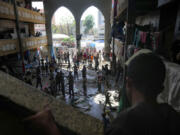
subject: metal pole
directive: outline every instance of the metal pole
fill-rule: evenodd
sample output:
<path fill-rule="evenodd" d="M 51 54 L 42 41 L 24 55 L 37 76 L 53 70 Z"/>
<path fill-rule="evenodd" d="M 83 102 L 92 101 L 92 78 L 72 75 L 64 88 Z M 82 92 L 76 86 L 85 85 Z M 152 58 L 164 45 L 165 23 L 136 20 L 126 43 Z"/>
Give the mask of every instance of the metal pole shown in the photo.
<path fill-rule="evenodd" d="M 13 0 L 14 11 L 15 15 L 16 27 L 17 34 L 19 45 L 19 49 L 22 62 L 22 72 L 25 73 L 24 58 L 23 49 L 22 40 L 20 34 L 19 19 L 18 13 L 17 9 L 16 0 Z"/>
<path fill-rule="evenodd" d="M 115 43 L 115 38 L 113 36 L 113 51 L 112 56 L 113 54 L 112 58 L 113 60 L 112 64 L 113 62 L 113 72 L 115 75 L 116 69 L 116 63 L 115 65 L 116 62 L 114 49 Z"/>
<path fill-rule="evenodd" d="M 113 41 L 112 44 L 113 42 L 112 48 L 113 46 L 112 51 L 113 51 L 112 54 L 112 63 L 113 65 L 112 64 L 114 74 L 116 69 L 115 64 L 116 60 L 115 59 L 115 54 L 114 50 L 115 44 L 115 40 L 114 35 L 112 41 Z M 113 20 L 113 27 L 115 24 L 115 12 L 117 11 L 114 11 Z M 117 4 L 117 0 L 114 1 L 114 7 L 116 2 Z"/>
<path fill-rule="evenodd" d="M 126 39 L 124 47 L 124 62 L 126 62 L 127 58 L 127 48 L 129 44 L 132 44 L 133 40 L 134 31 L 135 21 L 135 15 L 136 17 L 135 12 L 135 0 L 128 0 L 128 4 L 127 15 L 127 26 Z M 123 85 L 123 88 L 125 88 L 126 84 L 126 66 L 124 63 L 124 72 L 123 83 L 124 81 Z"/>
<path fill-rule="evenodd" d="M 128 45 L 132 44 L 133 40 L 134 31 L 135 25 L 135 20 L 136 16 L 135 11 L 135 0 L 128 0 L 127 15 L 127 24 L 126 39 L 124 47 L 124 65 L 123 69 L 124 67 L 123 74 L 123 84 L 122 95 L 124 96 L 123 99 L 123 109 L 126 109 L 128 107 L 129 103 L 127 99 L 126 90 L 126 82 L 127 68 L 125 64 L 125 63 L 127 60 L 127 49 Z"/>

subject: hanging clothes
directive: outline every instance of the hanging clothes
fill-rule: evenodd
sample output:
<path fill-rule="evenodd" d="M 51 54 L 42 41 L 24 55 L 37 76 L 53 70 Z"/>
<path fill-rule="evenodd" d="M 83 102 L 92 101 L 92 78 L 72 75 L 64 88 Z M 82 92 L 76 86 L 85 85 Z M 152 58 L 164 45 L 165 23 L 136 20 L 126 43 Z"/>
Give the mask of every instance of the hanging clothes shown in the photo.
<path fill-rule="evenodd" d="M 137 28 L 135 29 L 134 40 L 133 44 L 138 48 L 139 47 L 140 39 L 140 32 Z"/>
<path fill-rule="evenodd" d="M 147 25 L 143 26 L 136 25 L 136 27 L 134 35 L 134 40 L 133 44 L 137 47 L 136 48 L 142 49 L 140 48 L 149 49 L 155 51 L 156 51 L 159 45 L 159 41 L 160 35 L 159 37 L 159 32 L 154 32 L 152 31 L 153 29 L 151 25 Z"/>
<path fill-rule="evenodd" d="M 112 30 L 112 34 L 111 32 L 112 36 L 113 37 L 117 38 L 123 42 L 125 41 L 125 37 L 123 27 L 124 29 L 124 25 L 125 25 L 123 21 L 118 21 L 120 22 L 117 22 L 113 25 Z"/>
<path fill-rule="evenodd" d="M 146 38 L 146 44 L 144 46 L 145 49 L 149 49 L 152 50 L 152 43 L 151 36 L 150 32 L 148 32 Z"/>
<path fill-rule="evenodd" d="M 114 2 L 113 8 L 114 10 L 114 17 L 118 16 L 117 15 L 117 8 L 118 0 L 113 0 Z"/>
<path fill-rule="evenodd" d="M 54 49 L 52 45 L 51 50 L 51 56 L 54 60 L 56 58 L 55 55 Z"/>
<path fill-rule="evenodd" d="M 154 35 L 151 35 L 151 39 L 152 49 L 154 52 L 156 49 L 156 40 Z"/>
<path fill-rule="evenodd" d="M 140 32 L 140 38 L 142 43 L 145 44 L 146 43 L 146 39 L 147 33 L 145 32 Z"/>

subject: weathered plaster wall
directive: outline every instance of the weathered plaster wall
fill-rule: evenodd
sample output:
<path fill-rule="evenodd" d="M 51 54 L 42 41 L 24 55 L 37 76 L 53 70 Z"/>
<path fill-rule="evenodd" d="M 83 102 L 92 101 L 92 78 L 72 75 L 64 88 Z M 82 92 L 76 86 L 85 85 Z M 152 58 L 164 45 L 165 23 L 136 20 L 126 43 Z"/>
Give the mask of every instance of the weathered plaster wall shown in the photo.
<path fill-rule="evenodd" d="M 49 104 L 50 107 L 57 123 L 62 126 L 68 128 L 68 129 L 77 133 L 81 135 L 103 135 L 103 125 L 101 121 L 83 113 L 76 109 L 64 103 L 63 101 L 57 100 L 51 96 L 50 96 L 23 82 L 11 76 L 0 71 L 0 96 L 3 96 L 8 98 L 13 101 L 13 102 L 33 111 L 38 112 L 36 111 L 41 111 L 46 104 Z"/>

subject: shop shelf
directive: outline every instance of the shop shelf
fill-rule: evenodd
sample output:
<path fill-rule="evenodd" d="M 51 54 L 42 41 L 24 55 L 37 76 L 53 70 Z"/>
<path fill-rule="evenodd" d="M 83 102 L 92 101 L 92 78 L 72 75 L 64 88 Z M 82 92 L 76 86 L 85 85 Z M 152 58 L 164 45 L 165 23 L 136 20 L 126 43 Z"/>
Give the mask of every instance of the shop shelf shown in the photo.
<path fill-rule="evenodd" d="M 45 24 L 45 18 L 44 14 L 39 13 L 25 8 L 20 7 L 16 8 L 18 9 L 19 20 L 22 22 L 28 22 L 38 24 Z M 0 1 L 0 18 L 2 19 L 6 19 L 15 20 L 14 10 L 13 5 L 5 2 Z"/>

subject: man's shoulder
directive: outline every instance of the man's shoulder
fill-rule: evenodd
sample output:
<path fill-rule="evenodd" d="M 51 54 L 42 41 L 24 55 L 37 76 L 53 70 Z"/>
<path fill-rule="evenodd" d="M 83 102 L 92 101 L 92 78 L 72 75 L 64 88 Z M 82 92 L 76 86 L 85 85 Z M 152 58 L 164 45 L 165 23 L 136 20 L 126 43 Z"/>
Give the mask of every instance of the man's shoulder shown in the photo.
<path fill-rule="evenodd" d="M 133 123 L 138 121 L 133 121 L 137 119 L 140 121 L 144 121 L 145 119 L 148 120 L 146 119 L 153 120 L 150 118 L 162 118 L 167 119 L 169 117 L 170 120 L 171 118 L 175 117 L 179 119 L 180 119 L 180 116 L 170 105 L 166 104 L 160 104 L 153 106 L 155 105 L 145 104 L 147 103 L 142 103 L 140 104 L 139 104 L 124 111 L 120 113 L 119 114 L 117 118 L 117 120 L 121 119 L 121 121 L 124 120 L 128 120 L 133 122 Z"/>
<path fill-rule="evenodd" d="M 176 132 L 178 128 L 177 127 L 176 125 L 180 124 L 180 117 L 178 113 L 168 105 L 166 104 L 159 105 L 155 107 L 150 105 L 146 104 L 143 103 L 130 108 L 120 113 L 116 119 L 114 121 L 111 126 L 107 131 L 107 134 L 105 135 L 114 135 L 120 133 L 123 135 L 126 134 L 126 135 L 131 134 L 142 133 L 143 135 L 146 131 L 151 130 L 152 133 L 156 133 L 156 130 L 159 130 L 159 133 L 164 133 L 165 129 L 164 131 L 161 130 L 165 127 L 167 127 L 169 132 L 172 133 L 171 131 Z"/>

